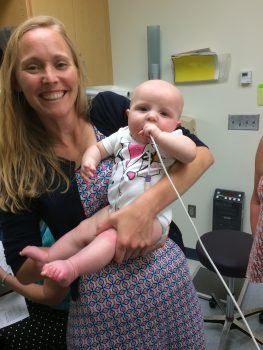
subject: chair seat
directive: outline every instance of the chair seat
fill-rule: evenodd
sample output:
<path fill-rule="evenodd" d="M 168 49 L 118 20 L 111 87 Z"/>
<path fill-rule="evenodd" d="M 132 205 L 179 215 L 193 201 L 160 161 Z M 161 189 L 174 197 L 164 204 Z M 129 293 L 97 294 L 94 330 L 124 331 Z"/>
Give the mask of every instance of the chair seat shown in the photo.
<path fill-rule="evenodd" d="M 226 229 L 224 230 L 216 230 L 208 232 L 201 236 L 202 242 L 217 268 L 222 275 L 235 278 L 243 278 L 245 277 L 248 261 L 253 239 L 251 234 L 239 231 Z M 196 252 L 201 263 L 207 268 L 212 271 L 214 270 L 199 241 L 198 240 L 196 247 Z"/>

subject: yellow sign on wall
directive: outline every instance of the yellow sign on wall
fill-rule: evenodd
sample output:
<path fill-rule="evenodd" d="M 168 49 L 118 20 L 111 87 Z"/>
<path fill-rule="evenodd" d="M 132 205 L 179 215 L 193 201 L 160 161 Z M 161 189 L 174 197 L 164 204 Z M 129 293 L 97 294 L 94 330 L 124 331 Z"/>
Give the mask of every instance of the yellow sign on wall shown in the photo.
<path fill-rule="evenodd" d="M 217 80 L 219 75 L 218 62 L 218 56 L 214 53 L 205 51 L 199 51 L 195 52 L 191 51 L 191 52 L 175 55 L 172 56 L 172 60 L 174 68 L 174 79 L 175 83 L 182 82 L 208 81 L 213 80 Z"/>

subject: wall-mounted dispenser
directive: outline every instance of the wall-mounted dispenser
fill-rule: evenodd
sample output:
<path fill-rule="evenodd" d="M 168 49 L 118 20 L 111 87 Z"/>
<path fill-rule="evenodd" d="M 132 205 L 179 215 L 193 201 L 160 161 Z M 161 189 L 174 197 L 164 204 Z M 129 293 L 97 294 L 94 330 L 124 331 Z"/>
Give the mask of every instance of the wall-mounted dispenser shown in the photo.
<path fill-rule="evenodd" d="M 148 79 L 160 79 L 161 74 L 160 59 L 160 26 L 158 25 L 150 25 L 152 26 L 147 26 L 147 38 L 148 60 Z"/>

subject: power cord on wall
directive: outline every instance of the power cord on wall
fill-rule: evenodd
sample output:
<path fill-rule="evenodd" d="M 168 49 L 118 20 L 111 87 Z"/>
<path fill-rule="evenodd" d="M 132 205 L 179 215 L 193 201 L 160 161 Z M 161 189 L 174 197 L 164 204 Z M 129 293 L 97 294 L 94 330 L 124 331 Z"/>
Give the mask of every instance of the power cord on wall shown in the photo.
<path fill-rule="evenodd" d="M 222 276 L 218 270 L 209 254 L 203 244 L 200 236 L 197 229 L 188 212 L 181 198 L 181 197 L 172 181 L 165 167 L 161 156 L 157 145 L 155 141 L 152 136 L 150 136 L 151 140 L 153 143 L 164 171 L 167 177 L 170 182 L 172 187 L 176 194 L 186 214 L 193 227 L 201 246 L 205 253 L 211 264 L 221 281 L 227 292 L 232 300 L 234 304 L 241 316 L 246 326 L 255 345 L 258 350 L 261 350 L 254 336 L 252 331 L 247 322 L 240 308 L 228 287 L 225 282 Z"/>

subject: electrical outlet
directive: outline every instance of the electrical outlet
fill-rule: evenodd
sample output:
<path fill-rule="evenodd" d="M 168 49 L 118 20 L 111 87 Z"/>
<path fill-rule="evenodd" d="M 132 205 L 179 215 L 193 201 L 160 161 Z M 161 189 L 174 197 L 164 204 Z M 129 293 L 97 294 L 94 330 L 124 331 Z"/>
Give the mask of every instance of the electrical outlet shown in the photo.
<path fill-rule="evenodd" d="M 188 205 L 188 213 L 191 218 L 196 218 L 196 206 L 194 205 Z"/>
<path fill-rule="evenodd" d="M 228 118 L 228 130 L 253 130 L 255 131 L 259 129 L 259 119 L 260 115 L 258 114 L 254 114 L 256 115 L 229 115 Z"/>

